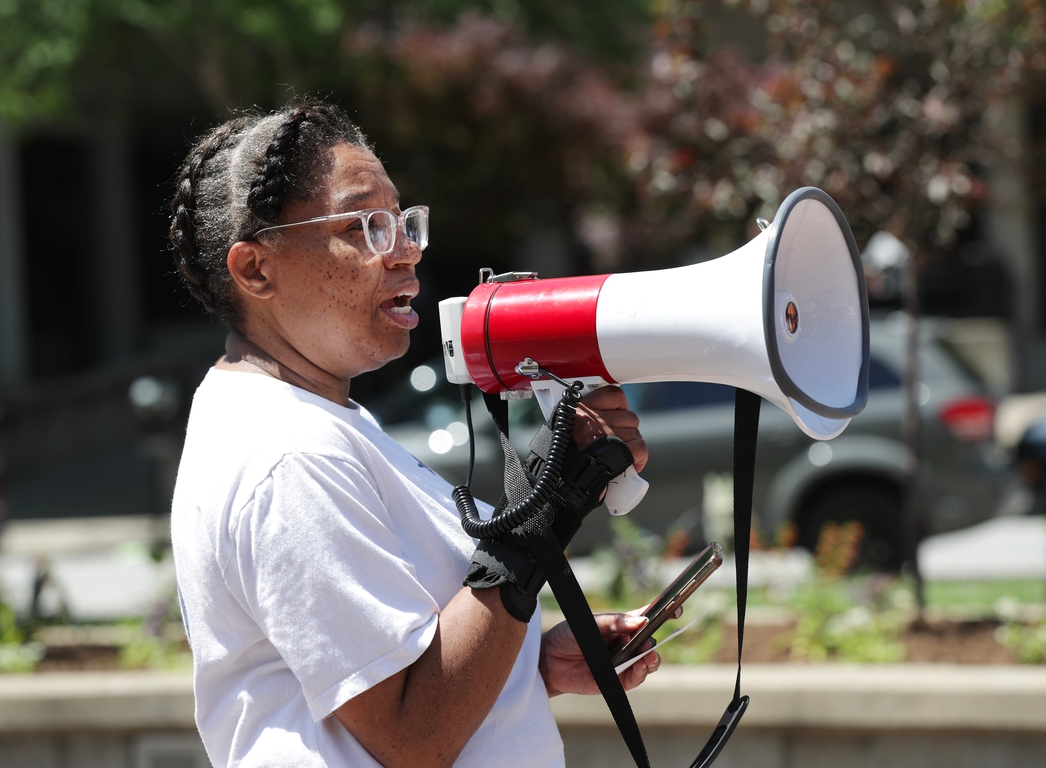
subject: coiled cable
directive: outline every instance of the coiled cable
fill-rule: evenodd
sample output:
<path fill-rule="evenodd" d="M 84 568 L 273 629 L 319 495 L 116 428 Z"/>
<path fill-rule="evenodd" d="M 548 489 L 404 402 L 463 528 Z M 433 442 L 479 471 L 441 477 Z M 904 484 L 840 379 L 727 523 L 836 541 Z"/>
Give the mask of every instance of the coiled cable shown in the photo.
<path fill-rule="evenodd" d="M 552 435 L 547 459 L 530 494 L 519 504 L 505 510 L 502 514 L 485 521 L 479 517 L 474 498 L 469 488 L 472 470 L 471 461 L 466 485 L 460 485 L 454 488 L 452 495 L 460 515 L 463 529 L 471 537 L 479 539 L 494 539 L 502 536 L 536 516 L 548 501 L 559 480 L 570 439 L 576 410 L 581 398 L 582 382 L 575 382 L 567 386 L 553 414 L 551 427 Z M 539 373 L 565 384 L 562 380 L 542 369 Z M 471 432 L 471 414 L 467 414 Z"/>

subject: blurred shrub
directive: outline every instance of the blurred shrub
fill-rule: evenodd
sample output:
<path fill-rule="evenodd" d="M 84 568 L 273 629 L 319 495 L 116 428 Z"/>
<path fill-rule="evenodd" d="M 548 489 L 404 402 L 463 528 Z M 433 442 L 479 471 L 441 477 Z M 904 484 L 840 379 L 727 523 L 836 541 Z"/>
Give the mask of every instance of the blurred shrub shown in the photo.
<path fill-rule="evenodd" d="M 610 545 L 595 552 L 596 561 L 609 568 L 612 574 L 607 592 L 606 599 L 612 604 L 627 610 L 646 604 L 660 592 L 659 571 L 664 555 L 664 540 L 659 536 L 636 525 L 628 516 L 612 517 L 610 523 L 612 537 Z"/>
<path fill-rule="evenodd" d="M 28 639 L 26 633 L 17 620 L 14 610 L 0 599 L 0 672 L 10 673 L 15 672 L 32 672 L 43 657 L 45 649 L 42 644 Z"/>
<path fill-rule="evenodd" d="M 661 567 L 666 560 L 677 558 L 688 541 L 683 541 L 678 530 L 664 538 L 639 527 L 629 517 L 613 517 L 610 522 L 613 536 L 610 546 L 602 548 L 594 556 L 595 561 L 609 569 L 612 575 L 606 594 L 591 595 L 593 602 L 620 610 L 630 610 L 649 603 L 662 592 Z M 658 651 L 666 662 L 697 664 L 712 661 L 723 644 L 722 620 L 732 605 L 731 597 L 723 591 L 705 588 L 698 590 L 685 604 L 682 619 L 667 622 L 655 634 L 655 640 L 663 640 L 675 630 L 697 619 L 693 628 Z"/>
<path fill-rule="evenodd" d="M 722 590 L 700 590 L 686 602 L 682 619 L 668 622 L 655 633 L 655 638 L 660 641 L 681 627 L 697 619 L 696 624 L 688 631 L 658 650 L 664 661 L 671 663 L 700 664 L 712 662 L 724 644 L 723 620 L 732 609 L 732 602 L 729 595 Z"/>
<path fill-rule="evenodd" d="M 797 589 L 792 604 L 799 616 L 796 628 L 784 636 L 783 642 L 794 658 L 812 661 L 835 659 L 855 662 L 884 663 L 904 661 L 906 650 L 899 638 L 908 625 L 912 599 L 910 591 L 898 580 L 884 576 L 844 579 L 855 559 L 862 533 L 859 524 L 849 523 L 842 526 L 830 524 L 823 529 L 815 551 L 817 571 L 814 581 Z"/>
<path fill-rule="evenodd" d="M 122 666 L 130 668 L 165 669 L 192 668 L 192 656 L 187 644 L 181 619 L 179 603 L 175 593 L 164 596 L 157 601 L 149 615 L 138 623 L 136 627 L 137 631 L 131 640 L 121 647 L 120 659 Z"/>
<path fill-rule="evenodd" d="M 1046 616 L 1033 623 L 1022 619 L 1020 604 L 1014 598 L 1002 598 L 995 603 L 996 614 L 1003 623 L 996 631 L 995 637 L 1005 647 L 1016 655 L 1021 663 L 1046 663 Z"/>

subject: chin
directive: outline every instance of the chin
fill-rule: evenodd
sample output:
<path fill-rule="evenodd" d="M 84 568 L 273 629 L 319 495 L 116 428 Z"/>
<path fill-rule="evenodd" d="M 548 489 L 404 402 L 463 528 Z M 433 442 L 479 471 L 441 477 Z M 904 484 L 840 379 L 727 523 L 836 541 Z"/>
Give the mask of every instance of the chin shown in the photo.
<path fill-rule="evenodd" d="M 405 355 L 409 348 L 410 344 L 409 331 L 401 341 L 384 344 L 380 349 L 374 349 L 370 359 L 370 363 L 361 373 L 373 371 L 379 369 L 388 363 Z"/>

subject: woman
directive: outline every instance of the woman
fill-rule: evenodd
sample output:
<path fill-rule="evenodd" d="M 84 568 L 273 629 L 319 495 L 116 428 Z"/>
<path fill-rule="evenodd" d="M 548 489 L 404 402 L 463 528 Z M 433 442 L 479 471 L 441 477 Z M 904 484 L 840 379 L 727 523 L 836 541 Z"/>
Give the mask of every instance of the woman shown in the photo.
<path fill-rule="evenodd" d="M 195 665 L 196 717 L 209 756 L 216 765 L 283 766 L 563 765 L 562 748 L 547 699 L 560 692 L 597 692 L 569 629 L 560 625 L 541 638 L 538 614 L 525 624 L 507 613 L 496 590 L 461 587 L 477 543 L 462 532 L 447 484 L 384 434 L 367 412 L 349 399 L 350 379 L 404 354 L 418 317 L 409 304 L 419 289 L 414 269 L 427 242 L 427 208 L 400 209 L 398 193 L 358 129 L 335 106 L 310 102 L 267 116 L 241 116 L 211 131 L 192 149 L 178 178 L 171 237 L 178 269 L 194 298 L 231 328 L 225 353 L 195 394 L 173 504 L 172 533 L 180 594 Z M 580 448 L 611 432 L 625 440 L 641 469 L 647 452 L 621 391 L 608 388 L 592 394 L 579 410 L 572 437 Z M 596 619 L 608 642 L 643 625 L 639 617 L 613 613 Z M 635 687 L 660 663 L 652 653 L 622 676 L 626 687 Z"/>

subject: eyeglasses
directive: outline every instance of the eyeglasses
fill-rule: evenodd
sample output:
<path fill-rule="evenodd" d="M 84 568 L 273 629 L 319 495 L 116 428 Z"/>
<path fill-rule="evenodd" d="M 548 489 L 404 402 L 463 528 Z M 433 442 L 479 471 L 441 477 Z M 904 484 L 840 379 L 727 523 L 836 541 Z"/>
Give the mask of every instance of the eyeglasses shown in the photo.
<path fill-rule="evenodd" d="M 254 234 L 255 238 L 264 233 L 277 230 L 317 223 L 349 220 L 357 218 L 361 220 L 365 239 L 370 250 L 377 255 L 385 255 L 391 253 L 395 247 L 398 230 L 402 230 L 406 236 L 422 250 L 427 247 L 429 230 L 429 206 L 419 205 L 407 209 L 398 215 L 388 209 L 374 208 L 319 217 L 303 221 L 263 228 Z"/>

